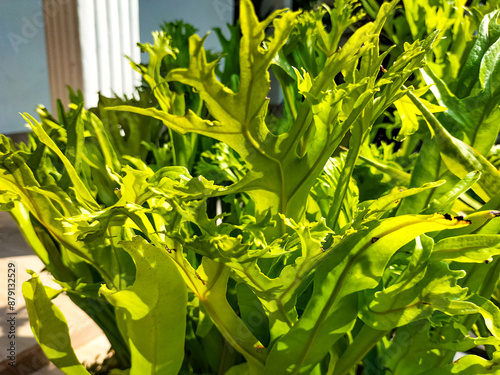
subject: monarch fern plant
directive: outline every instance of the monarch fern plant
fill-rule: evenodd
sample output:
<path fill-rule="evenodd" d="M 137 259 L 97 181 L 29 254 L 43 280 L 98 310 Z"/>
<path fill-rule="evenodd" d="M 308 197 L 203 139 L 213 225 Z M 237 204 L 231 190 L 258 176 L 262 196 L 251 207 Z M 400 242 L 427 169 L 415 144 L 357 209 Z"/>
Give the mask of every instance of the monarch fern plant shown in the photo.
<path fill-rule="evenodd" d="M 33 333 L 51 361 L 66 374 L 88 374 L 69 344 L 61 346 L 54 337 L 69 336 L 65 318 L 50 300 L 63 291 L 88 310 L 90 300 L 99 305 L 93 309 L 121 362 L 114 374 L 405 374 L 495 374 L 499 367 L 500 313 L 496 297 L 499 267 L 495 255 L 500 255 L 498 170 L 465 139 L 459 139 L 449 132 L 422 93 L 404 84 L 425 66 L 439 31 L 431 32 L 424 40 L 381 51 L 380 40 L 386 20 L 392 17 L 397 1 L 381 4 L 375 19 L 356 28 L 364 14 L 355 1 L 341 1 L 313 12 L 277 11 L 259 22 L 250 0 L 240 1 L 241 38 L 223 39 L 226 49 L 240 54 L 213 59 L 203 48 L 204 38 L 189 36 L 189 62 L 171 67 L 178 53 L 167 33 L 155 33 L 154 44 L 140 45 L 150 56 L 148 66 L 132 63 L 152 91 L 154 101 L 101 108 L 99 112 L 163 123 L 168 130 L 170 159 L 156 153 L 154 166 L 138 154 L 131 156 L 113 146 L 96 114 L 75 105 L 62 126 L 45 114 L 40 122 L 25 114 L 34 132 L 34 146 L 16 146 L 2 136 L 0 179 L 2 209 L 10 211 L 63 289 L 58 292 L 43 286 L 34 271 L 23 287 Z M 352 177 L 376 121 L 404 98 L 416 115 L 426 120 L 434 154 L 442 163 L 430 165 L 441 172 L 421 178 L 425 160 L 419 160 L 418 175 L 399 171 L 398 186 L 373 200 L 363 200 L 359 192 L 363 184 Z M 269 112 L 270 68 L 278 81 L 285 100 L 280 118 Z M 455 352 L 470 350 L 484 344 L 483 357 L 471 354 L 454 363 Z M 478 204 L 463 214 L 458 211 L 465 193 Z M 221 80 L 219 59 L 234 63 Z M 196 159 L 199 143 L 208 146 Z M 94 150 L 83 157 L 81 150 Z M 326 17 L 333 27 L 325 28 Z"/>

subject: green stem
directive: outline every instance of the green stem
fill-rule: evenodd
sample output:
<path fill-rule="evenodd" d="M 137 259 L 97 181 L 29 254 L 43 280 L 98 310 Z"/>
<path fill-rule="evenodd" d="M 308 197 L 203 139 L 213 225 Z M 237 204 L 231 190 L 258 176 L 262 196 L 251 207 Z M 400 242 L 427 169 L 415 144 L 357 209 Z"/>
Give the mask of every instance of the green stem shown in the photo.
<path fill-rule="evenodd" d="M 349 149 L 345 163 L 339 178 L 327 219 L 327 224 L 330 228 L 335 229 L 349 185 L 349 182 L 351 177 L 358 157 L 360 152 L 360 149 L 363 139 L 361 132 L 357 131 L 352 131 L 351 142 L 352 145 Z"/>
<path fill-rule="evenodd" d="M 375 160 L 370 159 L 360 154 L 358 157 L 368 164 L 376 168 L 380 171 L 390 176 L 391 178 L 396 179 L 406 186 L 409 186 L 410 182 L 411 175 L 401 170 L 388 166 L 388 165 Z"/>
<path fill-rule="evenodd" d="M 333 375 L 345 375 L 357 365 L 365 356 L 383 337 L 389 333 L 389 331 L 383 331 L 371 328 L 369 325 L 364 324 L 355 338 L 345 351 L 336 364 Z"/>
<path fill-rule="evenodd" d="M 483 319 L 478 319 L 476 324 L 478 332 L 480 337 L 486 337 L 490 336 L 490 334 L 487 328 L 485 323 Z M 485 350 L 487 354 L 489 359 L 493 359 L 493 354 L 495 351 L 495 346 L 491 345 L 483 345 L 485 346 Z"/>
<path fill-rule="evenodd" d="M 226 340 L 224 340 L 224 342 L 222 350 L 221 359 L 219 368 L 218 375 L 224 375 L 231 367 L 234 363 L 234 354 L 235 352 Z"/>

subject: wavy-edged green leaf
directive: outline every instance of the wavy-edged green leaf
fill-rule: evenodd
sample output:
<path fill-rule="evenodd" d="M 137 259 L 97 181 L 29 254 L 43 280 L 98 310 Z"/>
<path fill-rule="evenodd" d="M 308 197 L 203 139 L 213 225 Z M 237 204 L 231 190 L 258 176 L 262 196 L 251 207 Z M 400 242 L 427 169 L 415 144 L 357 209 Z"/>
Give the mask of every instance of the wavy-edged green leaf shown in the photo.
<path fill-rule="evenodd" d="M 143 238 L 138 236 L 131 241 L 121 242 L 122 246 L 133 258 L 137 268 L 135 281 L 133 285 L 123 290 L 112 290 L 103 285 L 100 291 L 117 310 L 117 319 L 123 319 L 122 325 L 126 327 L 127 337 L 132 357 L 131 375 L 148 373 L 163 374 L 177 374 L 181 367 L 184 356 L 185 321 L 187 298 L 187 288 L 176 266 L 167 252 L 147 243 Z"/>
<path fill-rule="evenodd" d="M 450 375 L 454 374 L 467 375 L 483 375 L 490 374 L 494 375 L 500 373 L 500 353 L 496 352 L 493 355 L 493 359 L 489 360 L 483 358 L 475 355 L 467 355 L 462 357 L 452 364 L 440 367 L 436 369 L 431 369 L 419 374 L 420 375 Z"/>
<path fill-rule="evenodd" d="M 446 238 L 436 243 L 430 260 L 437 261 L 445 260 L 449 261 L 469 263 L 487 263 L 493 260 L 492 256 L 500 254 L 500 235 L 472 234 Z"/>
<path fill-rule="evenodd" d="M 441 117 L 443 122 L 454 135 L 473 147 L 481 154 L 485 156 L 494 144 L 495 140 L 495 136 L 498 132 L 498 120 L 500 117 L 500 113 L 498 109 L 498 94 L 494 95 L 482 89 L 478 94 L 467 97 L 463 99 L 459 99 L 453 94 L 445 83 L 430 70 L 430 68 L 426 68 L 423 72 L 424 77 L 429 84 L 436 84 L 430 89 L 434 94 L 440 103 L 447 106 L 446 116 Z"/>
<path fill-rule="evenodd" d="M 465 301 L 454 300 L 445 302 L 446 304 L 446 312 L 452 315 L 458 315 L 481 314 L 485 322 L 485 325 L 494 337 L 500 338 L 500 309 L 491 301 L 476 294 L 471 296 Z"/>
<path fill-rule="evenodd" d="M 354 325 L 357 313 L 357 298 L 354 294 L 345 298 L 328 312 L 328 316 L 324 318 L 321 327 L 321 333 L 318 335 L 318 324 L 313 320 L 305 319 L 301 318 L 297 324 L 284 336 L 275 342 L 267 359 L 263 374 L 268 375 L 280 373 L 283 374 L 308 374 L 326 355 L 334 343 L 352 329 Z M 309 340 L 310 336 L 315 336 L 313 341 Z"/>
<path fill-rule="evenodd" d="M 363 110 L 363 114 L 359 117 L 351 130 L 351 137 L 345 165 L 340 177 L 327 221 L 332 222 L 336 221 L 340 212 L 340 203 L 344 199 L 349 179 L 353 172 L 354 166 L 361 152 L 361 148 L 368 136 L 372 125 L 371 119 L 379 117 L 388 106 L 404 96 L 405 88 L 403 84 L 408 78 L 408 73 L 422 66 L 422 57 L 429 50 L 437 35 L 436 31 L 421 43 L 405 44 L 403 53 L 389 68 L 381 79 L 375 83 L 373 75 L 377 73 L 370 64 L 380 65 L 385 57 L 389 50 L 379 56 L 378 37 L 371 40 L 375 47 L 366 52 L 369 58 L 361 59 L 361 71 L 369 76 L 368 84 L 364 91 L 372 88 L 380 89 L 380 93 L 373 102 L 369 102 Z M 382 4 L 374 26 L 375 30 L 380 31 L 396 2 Z"/>
<path fill-rule="evenodd" d="M 294 259 L 291 263 L 284 266 L 280 273 L 279 278 L 283 286 L 281 292 L 277 293 L 279 301 L 284 305 L 288 305 L 290 301 L 294 299 L 296 290 L 300 287 L 302 282 L 313 272 L 326 254 L 325 250 L 321 246 L 327 235 L 332 234 L 331 230 L 327 227 L 324 221 L 312 223 L 302 222 L 296 223 L 290 219 L 286 219 L 287 226 L 293 229 L 297 235 L 300 241 L 301 254 Z"/>
<path fill-rule="evenodd" d="M 228 142 L 230 137 L 233 137 L 240 132 L 228 130 L 227 127 L 222 126 L 220 122 L 200 119 L 193 111 L 189 110 L 187 114 L 183 116 L 171 114 L 167 112 L 151 108 L 143 108 L 125 105 L 116 106 L 107 108 L 109 110 L 130 112 L 159 119 L 174 130 L 181 134 L 185 134 L 189 132 L 195 132 L 199 134 L 211 136 L 211 137 L 230 144 L 234 144 L 234 142 Z M 239 137 L 237 140 L 242 141 Z"/>
<path fill-rule="evenodd" d="M 26 303 L 31 328 L 36 339 L 48 359 L 62 371 L 68 375 L 89 375 L 89 373 L 79 361 L 75 354 L 71 345 L 71 341 L 67 322 L 60 310 L 51 301 L 47 294 L 45 289 L 36 273 L 32 271 L 27 271 L 32 275 L 31 279 L 23 283 L 22 290 Z"/>
<path fill-rule="evenodd" d="M 19 197 L 20 204 L 19 208 L 23 211 L 20 215 L 32 215 L 43 225 L 53 238 L 60 242 L 65 248 L 91 263 L 94 262 L 93 256 L 89 251 L 89 249 L 76 243 L 76 237 L 72 236 L 66 235 L 60 219 L 64 216 L 72 216 L 80 213 L 80 205 L 73 204 L 71 198 L 62 189 L 55 185 L 41 187 L 31 170 L 19 151 L 3 155 L 1 160 L 2 164 L 0 171 L 0 188 L 5 189 L 15 194 Z M 57 249 L 53 254 L 53 259 L 61 257 Z M 54 247 L 46 246 L 46 251 L 50 251 Z M 61 251 L 66 254 L 66 249 Z M 57 275 L 57 269 L 53 271 Z M 18 220 L 23 220 L 21 216 Z M 26 227 L 27 232 L 30 227 Z M 54 241 L 51 237 L 49 241 Z"/>
<path fill-rule="evenodd" d="M 458 351 L 464 352 L 478 346 L 483 345 L 499 345 L 500 343 L 499 339 L 493 336 L 483 337 L 475 337 L 467 336 L 462 339 L 455 341 L 439 343 L 438 346 L 441 348 L 445 348 L 449 350 Z"/>
<path fill-rule="evenodd" d="M 227 145 L 227 144 L 219 142 L 213 146 L 211 150 L 205 150 L 200 156 L 200 160 L 195 168 L 197 173 L 203 176 L 209 180 L 214 180 L 215 183 L 220 184 L 227 181 L 230 181 L 234 183 L 241 180 L 246 173 L 246 168 L 242 162 Z"/>
<path fill-rule="evenodd" d="M 30 219 L 29 212 L 19 200 L 19 196 L 18 195 L 8 191 L 0 191 L 0 210 L 4 210 L 10 213 L 23 234 L 24 238 L 40 259 L 45 265 L 49 265 L 49 255 L 47 250 L 36 234 L 33 224 Z M 56 262 L 56 260 L 52 258 L 52 262 Z"/>
<path fill-rule="evenodd" d="M 268 155 L 271 150 L 262 148 L 259 143 L 265 139 L 274 143 L 273 136 L 264 125 L 262 115 L 267 109 L 266 97 L 269 90 L 269 76 L 267 70 L 273 57 L 285 42 L 293 27 L 293 21 L 297 14 L 293 12 L 278 11 L 262 22 L 258 21 L 250 1 L 243 1 L 240 7 L 241 14 L 242 36 L 240 47 L 240 81 L 238 92 L 233 92 L 218 81 L 215 74 L 216 61 L 208 63 L 203 45 L 204 40 L 195 35 L 190 38 L 190 65 L 188 69 L 176 69 L 170 72 L 166 79 L 172 81 L 177 81 L 193 86 L 198 92 L 217 121 L 211 122 L 203 120 L 190 111 L 184 116 L 175 116 L 163 111 L 148 110 L 152 116 L 157 116 L 173 129 L 182 133 L 189 131 L 207 135 L 226 143 L 250 164 L 260 163 L 269 174 L 280 176 L 279 167 L 273 157 Z M 256 200 L 259 211 L 264 211 L 265 206 L 283 210 L 283 206 L 275 202 L 285 198 L 274 192 L 261 194 L 260 199 Z M 266 44 L 266 48 L 261 44 L 265 38 L 265 29 L 273 22 L 275 29 L 274 37 Z M 257 173 L 246 179 L 259 180 L 262 188 L 263 174 Z M 266 185 L 266 191 L 272 186 Z"/>
<path fill-rule="evenodd" d="M 399 327 L 395 331 L 393 336 L 390 341 L 383 342 L 379 349 L 379 358 L 385 358 L 383 366 L 391 370 L 396 374 L 403 375 L 411 375 L 418 374 L 425 370 L 434 368 L 440 366 L 440 352 L 434 349 L 436 345 L 429 331 L 433 329 L 432 324 L 429 320 L 421 320 Z"/>
<path fill-rule="evenodd" d="M 442 215 L 406 215 L 379 221 L 374 221 L 366 224 L 366 228 L 347 236 L 329 251 L 317 269 L 314 278 L 314 291 L 303 315 L 290 331 L 278 340 L 272 349 L 267 360 L 265 374 L 270 374 L 278 372 L 290 374 L 307 373 L 327 354 L 329 349 L 341 335 L 350 329 L 350 324 L 354 321 L 356 314 L 350 313 L 350 319 L 338 314 L 353 309 L 357 311 L 357 303 L 346 301 L 357 291 L 376 287 L 391 256 L 402 246 L 417 236 L 427 232 L 465 226 L 469 224 L 455 219 L 448 220 Z"/>
<path fill-rule="evenodd" d="M 120 169 L 120 163 L 117 152 L 110 141 L 109 137 L 105 129 L 101 120 L 93 113 L 86 111 L 84 111 L 82 115 L 83 116 L 88 127 L 94 132 L 96 141 L 98 142 L 100 152 L 102 153 L 106 167 L 111 169 L 117 173 Z"/>
<path fill-rule="evenodd" d="M 447 301 L 464 299 L 467 291 L 456 283 L 465 275 L 464 271 L 451 271 L 446 263 L 427 263 L 432 250 L 433 240 L 421 235 L 421 246 L 416 247 L 412 260 L 396 283 L 375 293 L 366 299 L 360 312 L 362 320 L 376 329 L 387 330 L 418 320 L 430 317 L 435 309 L 446 312 Z M 416 253 L 420 256 L 415 257 Z"/>
<path fill-rule="evenodd" d="M 450 349 L 451 357 L 450 362 L 444 362 L 444 364 L 451 363 L 454 356 L 457 351 L 465 351 L 483 343 L 486 344 L 493 344 L 497 339 L 493 337 L 481 338 L 477 338 L 467 337 L 455 340 L 444 334 L 439 331 L 439 324 L 454 324 L 454 320 L 452 317 L 440 316 L 445 321 L 435 324 L 426 319 L 417 321 L 398 328 L 394 332 L 389 340 L 384 340 L 378 347 L 378 359 L 384 358 L 382 363 L 373 363 L 380 371 L 383 367 L 389 372 L 400 375 L 413 375 L 417 374 L 421 375 L 425 374 L 429 371 L 436 371 L 443 366 L 443 353 Z"/>
<path fill-rule="evenodd" d="M 106 111 L 104 108 L 115 105 L 132 104 L 141 107 L 147 107 L 154 103 L 154 96 L 152 91 L 144 88 L 138 88 L 134 97 L 124 99 L 117 97 L 106 97 L 101 94 L 96 108 L 90 110 L 96 117 L 100 121 L 92 121 L 91 117 L 87 117 L 91 122 L 87 121 L 87 128 L 93 141 L 101 147 L 106 147 L 107 139 L 111 145 L 111 149 L 119 156 L 127 156 L 146 159 L 148 152 L 153 144 L 159 151 L 170 145 L 163 143 L 161 138 L 163 126 L 160 121 L 152 118 L 148 120 L 142 116 L 138 115 Z M 106 133 L 106 137 L 102 136 L 97 133 L 100 130 L 95 127 L 96 126 Z M 159 159 L 155 157 L 156 164 L 162 165 Z M 168 148 L 167 156 L 172 149 Z M 112 168 L 117 172 L 119 169 Z M 160 144 L 157 143 L 159 139 Z"/>
<path fill-rule="evenodd" d="M 421 115 L 420 111 L 414 105 L 406 96 L 402 98 L 397 100 L 394 104 L 400 116 L 402 125 L 400 130 L 395 140 L 399 141 L 403 141 L 404 139 L 417 131 L 419 127 L 418 118 L 417 116 Z M 442 112 L 446 110 L 446 107 L 435 105 L 429 102 L 422 98 L 420 99 L 423 103 L 429 110 L 432 113 Z M 414 94 L 419 98 L 429 88 L 425 87 Z"/>

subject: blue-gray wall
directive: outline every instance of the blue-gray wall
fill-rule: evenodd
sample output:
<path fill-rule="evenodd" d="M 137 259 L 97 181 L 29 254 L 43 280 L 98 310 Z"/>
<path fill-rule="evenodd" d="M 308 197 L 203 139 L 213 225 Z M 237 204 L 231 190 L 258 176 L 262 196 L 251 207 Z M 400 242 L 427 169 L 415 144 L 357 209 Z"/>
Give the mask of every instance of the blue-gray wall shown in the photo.
<path fill-rule="evenodd" d="M 0 133 L 7 134 L 26 131 L 25 122 L 18 112 L 28 112 L 33 115 L 37 114 L 34 110 L 38 104 L 43 104 L 50 109 L 50 96 L 48 76 L 41 0 L 24 0 L 20 1 L 6 0 L 0 0 Z"/>
<path fill-rule="evenodd" d="M 140 34 L 141 42 L 153 42 L 151 32 L 159 29 L 160 25 L 167 21 L 183 20 L 184 22 L 192 24 L 198 30 L 197 34 L 201 37 L 211 30 L 215 27 L 220 27 L 227 37 L 229 33 L 225 25 L 233 22 L 234 6 L 234 0 L 184 0 L 180 1 L 174 0 L 161 1 L 153 0 L 139 0 Z M 211 32 L 205 43 L 205 48 L 220 51 L 219 44 L 215 33 Z"/>
<path fill-rule="evenodd" d="M 44 104 L 50 111 L 50 92 L 49 85 L 41 0 L 0 0 L 0 133 L 7 134 L 22 132 L 26 131 L 24 120 L 20 117 L 19 112 L 28 112 L 33 115 L 37 114 L 34 110 L 38 104 Z M 208 31 L 215 27 L 221 27 L 224 33 L 228 34 L 225 24 L 232 23 L 234 11 L 233 0 L 185 0 L 181 1 L 167 0 L 139 0 L 140 34 L 141 41 L 152 43 L 151 32 L 158 29 L 164 21 L 172 21 L 180 19 L 192 24 L 199 30 L 198 35 L 203 36 Z M 212 31 L 205 44 L 206 48 L 220 50 L 216 36 Z"/>

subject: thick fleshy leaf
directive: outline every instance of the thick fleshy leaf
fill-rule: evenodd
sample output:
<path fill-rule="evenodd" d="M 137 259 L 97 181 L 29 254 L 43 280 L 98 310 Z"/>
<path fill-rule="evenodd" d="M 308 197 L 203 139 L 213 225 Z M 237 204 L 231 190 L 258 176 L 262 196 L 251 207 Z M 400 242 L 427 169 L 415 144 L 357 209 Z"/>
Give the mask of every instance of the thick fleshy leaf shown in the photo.
<path fill-rule="evenodd" d="M 500 12 L 496 10 L 483 18 L 479 26 L 474 44 L 471 49 L 456 81 L 447 85 L 444 80 L 446 79 L 445 72 L 438 74 L 429 66 L 422 72 L 427 84 L 432 84 L 432 91 L 440 103 L 448 108 L 447 115 L 443 118 L 449 130 L 454 136 L 467 143 L 484 156 L 489 152 L 494 143 L 499 130 L 499 123 L 500 115 L 498 90 L 499 86 L 498 74 L 494 73 L 499 69 L 500 55 L 500 28 L 498 24 Z M 451 86 L 457 87 L 452 91 Z"/>
<path fill-rule="evenodd" d="M 40 123 L 37 122 L 33 117 L 26 113 L 25 119 L 30 125 L 41 141 L 55 153 L 61 160 L 64 165 L 75 190 L 76 197 L 87 207 L 91 209 L 98 209 L 99 207 L 93 196 L 89 192 L 87 188 L 78 175 L 74 167 L 71 163 L 45 131 Z"/>
<path fill-rule="evenodd" d="M 427 214 L 435 212 L 449 212 L 453 206 L 456 200 L 458 199 L 465 193 L 480 179 L 481 175 L 479 171 L 472 171 L 440 197 L 435 199 L 430 203 L 426 209 L 420 213 L 428 213 Z"/>
<path fill-rule="evenodd" d="M 135 283 L 130 287 L 122 290 L 112 290 L 103 285 L 100 291 L 112 305 L 116 307 L 118 320 L 123 319 L 122 323 L 126 328 L 128 342 L 130 346 L 132 361 L 131 375 L 148 373 L 163 374 L 177 374 L 181 367 L 184 355 L 185 322 L 187 298 L 187 289 L 177 268 L 167 252 L 147 243 L 142 237 L 135 237 L 134 240 L 121 243 L 123 247 L 133 258 L 137 267 Z"/>
<path fill-rule="evenodd" d="M 492 256 L 500 254 L 500 235 L 489 235 L 474 234 L 470 235 L 457 236 L 446 238 L 436 243 L 431 258 L 432 261 L 441 260 L 469 263 L 487 263 L 493 260 Z"/>
<path fill-rule="evenodd" d="M 458 228 L 469 224 L 456 219 L 448 220 L 442 215 L 421 216 L 415 215 L 405 215 L 381 221 L 375 221 L 366 224 L 366 228 L 346 237 L 329 251 L 315 273 L 313 294 L 301 318 L 274 346 L 266 363 L 266 375 L 278 372 L 294 374 L 307 373 L 327 354 L 329 349 L 341 335 L 347 331 L 357 315 L 350 313 L 350 319 L 343 315 L 337 316 L 353 308 L 352 302 L 347 303 L 352 294 L 358 291 L 376 287 L 391 256 L 402 246 L 417 236 L 430 231 Z"/>
<path fill-rule="evenodd" d="M 53 304 L 47 294 L 45 289 L 36 273 L 32 271 L 28 271 L 33 278 L 23 283 L 22 290 L 26 303 L 26 307 L 29 315 L 30 325 L 35 337 L 43 351 L 49 360 L 67 375 L 89 375 L 89 373 L 79 361 L 72 348 L 68 325 L 66 320 L 58 307 Z"/>
<path fill-rule="evenodd" d="M 383 196 L 373 201 L 365 208 L 359 211 L 355 221 L 355 226 L 358 227 L 364 222 L 381 218 L 385 213 L 398 206 L 402 199 L 418 194 L 437 187 L 443 185 L 445 181 L 437 181 L 424 184 L 422 187 L 406 189 L 402 188 L 397 189 L 397 191 L 391 193 Z"/>
<path fill-rule="evenodd" d="M 197 280 L 195 284 L 195 292 L 198 296 L 217 327 L 230 344 L 240 352 L 244 356 L 248 363 L 249 372 L 256 375 L 262 371 L 263 364 L 267 351 L 259 340 L 258 341 L 245 324 L 236 314 L 228 302 L 226 297 L 227 283 L 230 269 L 222 264 L 212 261 L 204 256 L 201 265 L 195 273 Z"/>
<path fill-rule="evenodd" d="M 420 110 L 433 132 L 440 150 L 441 156 L 448 169 L 455 175 L 460 178 L 465 178 L 469 172 L 480 171 L 482 178 L 471 188 L 486 202 L 500 190 L 500 173 L 494 166 L 472 147 L 452 136 L 416 96 L 409 92 L 408 95 L 417 108 Z"/>
<path fill-rule="evenodd" d="M 442 162 L 437 143 L 435 139 L 428 139 L 423 141 L 421 149 L 412 171 L 409 187 L 412 188 L 417 188 L 427 183 L 436 181 L 446 177 L 448 182 L 448 176 L 443 176 L 441 172 L 441 166 Z M 420 212 L 426 208 L 437 190 L 442 190 L 438 187 L 437 189 L 424 191 L 419 194 L 407 197 L 402 201 L 398 209 L 398 215 L 407 214 L 416 212 Z M 440 187 L 447 193 L 448 189 L 446 186 Z"/>
<path fill-rule="evenodd" d="M 267 346 L 269 342 L 269 327 L 268 318 L 259 300 L 248 286 L 244 283 L 238 283 L 236 286 L 236 291 L 238 299 L 238 305 L 240 309 L 240 314 L 242 319 L 250 330 L 263 344 Z"/>
<path fill-rule="evenodd" d="M 500 36 L 500 27 L 498 23 L 499 12 L 495 11 L 485 16 L 481 22 L 477 31 L 477 38 L 467 58 L 467 60 L 462 68 L 458 79 L 462 84 L 457 89 L 457 94 L 459 97 L 463 97 L 471 92 L 472 88 L 477 84 L 477 77 L 479 76 L 481 68 L 481 62 L 490 47 L 497 41 Z"/>

